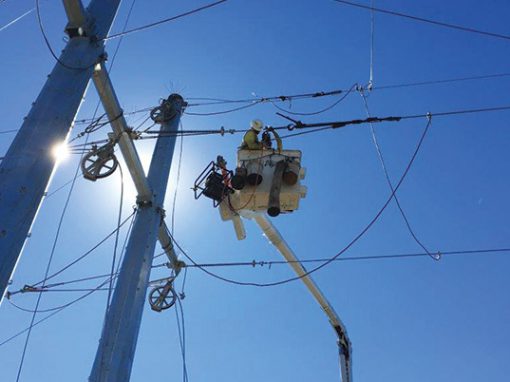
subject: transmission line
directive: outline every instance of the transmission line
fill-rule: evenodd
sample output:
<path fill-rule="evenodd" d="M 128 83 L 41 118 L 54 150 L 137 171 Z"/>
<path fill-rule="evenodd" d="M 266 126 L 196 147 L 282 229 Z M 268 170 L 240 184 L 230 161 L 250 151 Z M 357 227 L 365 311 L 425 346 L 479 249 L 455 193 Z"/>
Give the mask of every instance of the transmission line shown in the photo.
<path fill-rule="evenodd" d="M 414 231 L 406 215 L 398 197 L 396 193 L 394 193 L 394 199 L 398 209 L 403 219 L 409 233 L 414 240 L 432 259 L 437 260 L 441 259 L 438 256 L 431 254 L 427 248 L 423 244 Z M 370 130 L 373 142 L 380 162 L 385 176 L 386 181 L 391 191 L 393 192 L 393 185 L 381 150 L 373 124 L 369 123 Z M 361 95 L 368 119 L 371 115 L 369 108 L 367 98 L 362 89 L 361 88 L 358 93 Z"/>
<path fill-rule="evenodd" d="M 212 263 L 190 264 L 185 265 L 186 268 L 210 268 L 233 267 L 262 267 L 266 266 L 270 268 L 274 265 L 282 265 L 296 263 L 306 264 L 323 263 L 329 260 L 328 258 L 316 258 L 314 259 L 305 259 L 296 261 L 278 260 L 255 260 L 244 262 L 224 262 Z M 339 257 L 333 260 L 333 262 L 348 261 L 361 261 L 384 260 L 391 260 L 408 259 L 424 257 L 430 257 L 429 253 L 424 252 L 420 253 L 408 253 L 381 255 Z M 476 255 L 505 254 L 510 255 L 510 248 L 499 248 L 495 249 L 462 250 L 438 252 L 439 257 L 461 256 Z"/>
<path fill-rule="evenodd" d="M 269 283 L 259 283 L 238 281 L 223 277 L 211 272 L 205 268 L 201 268 L 183 249 L 175 240 L 173 236 L 167 231 L 174 243 L 184 256 L 196 266 L 205 273 L 217 279 L 236 285 L 246 286 L 267 287 L 280 285 L 295 281 L 318 271 L 334 261 L 352 247 L 360 239 L 364 236 L 380 217 L 387 207 L 402 184 L 413 164 L 428 132 L 431 125 L 431 118 L 429 117 L 425 128 L 422 134 L 415 150 L 398 183 L 389 197 L 383 205 L 375 215 L 369 222 L 347 245 L 334 256 L 329 259 L 328 260 L 300 276 L 292 277 L 287 279 Z"/>
<path fill-rule="evenodd" d="M 0 27 L 0 32 L 1 32 L 6 29 L 13 25 L 31 13 L 36 9 L 34 8 L 32 8 L 24 13 L 13 20 L 4 25 L 5 26 Z"/>
<path fill-rule="evenodd" d="M 408 14 L 403 13 L 375 7 L 353 2 L 344 0 L 334 0 L 335 2 L 363 9 L 381 13 L 404 18 L 410 19 L 416 21 L 432 24 L 438 26 L 444 27 L 487 36 L 506 40 L 510 40 L 510 35 L 506 35 L 493 32 L 480 30 L 470 27 L 459 25 L 442 22 L 436 20 L 424 18 Z"/>
<path fill-rule="evenodd" d="M 103 39 L 104 41 L 116 38 L 137 32 L 157 26 L 177 19 L 197 13 L 201 11 L 221 4 L 226 2 L 228 0 L 221 0 L 203 6 L 190 11 L 185 12 L 175 16 L 168 18 L 152 23 L 132 29 L 108 36 Z"/>

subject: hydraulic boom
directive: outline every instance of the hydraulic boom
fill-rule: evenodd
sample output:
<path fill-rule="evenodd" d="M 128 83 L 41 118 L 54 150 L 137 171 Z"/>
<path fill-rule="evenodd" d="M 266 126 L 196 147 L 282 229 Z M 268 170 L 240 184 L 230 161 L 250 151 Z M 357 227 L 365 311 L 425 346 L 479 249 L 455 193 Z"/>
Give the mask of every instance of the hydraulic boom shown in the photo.
<path fill-rule="evenodd" d="M 279 232 L 264 214 L 259 213 L 252 216 L 269 240 L 278 250 L 289 263 L 290 265 L 306 286 L 327 316 L 330 323 L 337 335 L 338 339 L 339 357 L 342 382 L 352 382 L 351 344 L 348 337 L 345 327 L 339 318 L 336 312 L 307 272 Z"/>

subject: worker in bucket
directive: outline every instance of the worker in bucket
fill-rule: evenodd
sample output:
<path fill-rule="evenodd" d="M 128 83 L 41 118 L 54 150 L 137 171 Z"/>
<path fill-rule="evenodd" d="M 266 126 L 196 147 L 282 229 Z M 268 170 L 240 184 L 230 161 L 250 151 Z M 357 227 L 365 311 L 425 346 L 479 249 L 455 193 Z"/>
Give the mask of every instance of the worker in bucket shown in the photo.
<path fill-rule="evenodd" d="M 251 121 L 250 128 L 245 134 L 240 148 L 242 149 L 255 150 L 259 150 L 263 148 L 264 144 L 258 139 L 258 135 L 262 130 L 264 126 L 262 120 L 256 119 Z"/>

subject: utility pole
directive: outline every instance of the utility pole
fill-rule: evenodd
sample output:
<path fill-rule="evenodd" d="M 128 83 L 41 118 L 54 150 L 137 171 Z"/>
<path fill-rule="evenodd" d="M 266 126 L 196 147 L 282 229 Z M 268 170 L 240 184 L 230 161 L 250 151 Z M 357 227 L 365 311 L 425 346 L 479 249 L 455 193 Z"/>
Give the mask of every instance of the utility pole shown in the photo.
<path fill-rule="evenodd" d="M 106 37 L 116 15 L 120 0 L 92 0 L 85 11 L 80 0 L 62 0 L 69 20 L 66 31 L 70 38 L 59 59 L 10 147 L 0 165 L 0 303 L 3 298 L 9 281 L 15 269 L 25 242 L 53 173 L 56 160 L 52 154 L 52 147 L 65 142 L 81 103 L 94 67 L 105 58 L 103 38 Z"/>
<path fill-rule="evenodd" d="M 137 200 L 138 208 L 119 276 L 115 288 L 111 304 L 107 312 L 100 341 L 89 380 L 91 382 L 109 382 L 128 381 L 130 377 L 149 279 L 156 242 L 163 224 L 164 214 L 163 205 L 175 143 L 175 135 L 170 133 L 177 133 L 180 117 L 186 104 L 180 95 L 172 94 L 168 99 L 162 102 L 161 106 L 150 113 L 154 121 L 161 124 L 160 131 L 166 135 L 158 138 L 152 158 L 147 180 L 151 188 L 151 195 L 144 195 L 139 192 Z"/>

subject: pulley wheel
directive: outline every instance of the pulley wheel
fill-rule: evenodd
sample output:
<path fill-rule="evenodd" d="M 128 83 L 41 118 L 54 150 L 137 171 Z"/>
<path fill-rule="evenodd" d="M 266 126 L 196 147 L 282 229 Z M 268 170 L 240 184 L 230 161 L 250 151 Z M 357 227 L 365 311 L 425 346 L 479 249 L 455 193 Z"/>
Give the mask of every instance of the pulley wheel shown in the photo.
<path fill-rule="evenodd" d="M 83 176 L 87 179 L 94 181 L 99 178 L 104 178 L 112 174 L 116 169 L 118 165 L 118 161 L 114 154 L 106 156 L 102 152 L 98 151 L 90 151 L 82 160 L 81 165 Z"/>
<path fill-rule="evenodd" d="M 171 307 L 175 304 L 176 300 L 176 294 L 172 287 L 166 285 L 164 286 L 160 286 L 156 287 L 150 292 L 149 297 L 149 302 L 153 310 L 157 311 L 161 311 L 167 309 Z"/>

